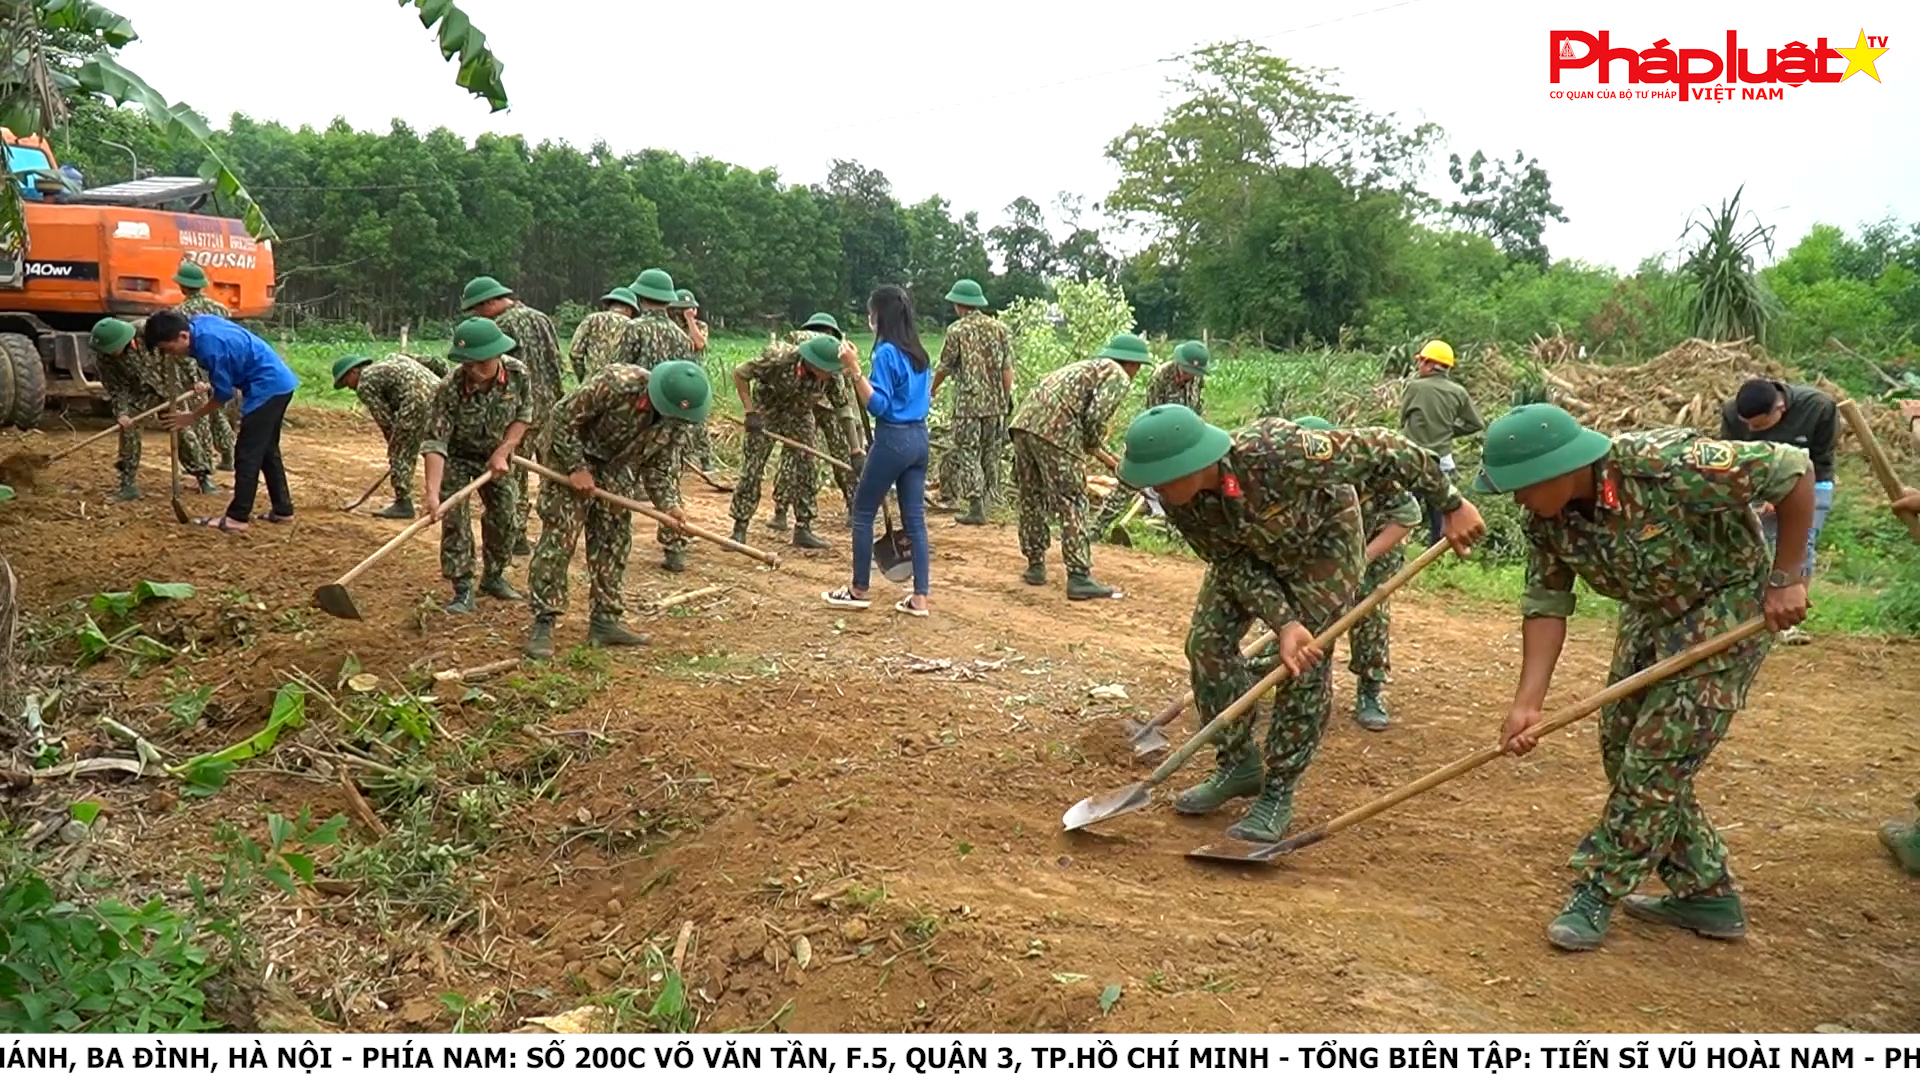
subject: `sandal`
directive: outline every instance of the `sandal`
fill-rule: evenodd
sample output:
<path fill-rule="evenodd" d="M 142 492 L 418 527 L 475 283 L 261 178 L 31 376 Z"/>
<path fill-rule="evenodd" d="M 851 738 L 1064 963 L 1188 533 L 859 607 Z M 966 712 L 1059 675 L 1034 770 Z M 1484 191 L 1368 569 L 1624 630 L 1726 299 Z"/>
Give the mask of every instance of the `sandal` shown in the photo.
<path fill-rule="evenodd" d="M 899 600 L 894 606 L 895 610 L 915 617 L 930 617 L 930 611 L 923 607 L 919 608 L 913 607 L 912 596 Z"/>
<path fill-rule="evenodd" d="M 284 524 L 291 523 L 295 517 L 291 514 L 282 515 L 275 512 L 271 512 L 264 517 L 265 522 L 276 524 Z"/>
<path fill-rule="evenodd" d="M 871 600 L 854 596 L 849 587 L 841 587 L 821 594 L 823 600 L 831 607 L 863 610 L 871 607 Z"/>
<path fill-rule="evenodd" d="M 218 529 L 224 533 L 233 534 L 245 533 L 248 527 L 244 524 L 231 522 L 225 515 L 217 515 L 197 519 L 192 523 L 198 526 Z"/>

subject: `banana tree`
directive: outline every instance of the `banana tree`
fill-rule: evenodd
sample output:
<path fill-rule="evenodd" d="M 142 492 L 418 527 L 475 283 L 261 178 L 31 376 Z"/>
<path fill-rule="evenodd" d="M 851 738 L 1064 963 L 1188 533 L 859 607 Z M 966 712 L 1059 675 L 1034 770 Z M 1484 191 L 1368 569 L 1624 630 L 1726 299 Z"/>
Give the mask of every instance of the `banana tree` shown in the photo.
<path fill-rule="evenodd" d="M 91 0 L 0 0 L 0 123 L 19 134 L 43 132 L 59 124 L 67 116 L 71 98 L 96 95 L 119 105 L 136 105 L 166 137 L 197 148 L 204 155 L 198 174 L 213 184 L 216 197 L 239 212 L 252 237 L 271 240 L 277 236 L 262 210 L 211 144 L 212 129 L 204 117 L 185 104 L 169 101 L 111 53 L 138 38 L 130 20 Z M 493 112 L 508 107 L 502 65 L 465 13 L 450 0 L 399 0 L 399 7 L 414 7 L 423 26 L 435 32 L 444 60 L 459 60 L 455 84 L 486 100 Z M 0 184 L 0 249 L 18 251 L 26 241 L 25 211 L 21 189 L 8 174 Z M 58 62 L 61 52 L 72 52 L 75 45 L 88 57 L 75 68 Z"/>

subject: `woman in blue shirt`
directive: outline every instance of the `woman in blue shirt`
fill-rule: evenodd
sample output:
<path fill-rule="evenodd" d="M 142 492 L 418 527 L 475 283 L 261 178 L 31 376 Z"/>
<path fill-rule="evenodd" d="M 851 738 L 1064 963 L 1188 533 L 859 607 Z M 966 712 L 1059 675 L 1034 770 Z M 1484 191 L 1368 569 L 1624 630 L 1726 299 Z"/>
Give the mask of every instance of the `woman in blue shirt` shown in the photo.
<path fill-rule="evenodd" d="M 840 361 L 854 383 L 860 403 L 876 420 L 873 438 L 856 491 L 852 510 L 853 564 L 852 585 L 822 594 L 831 607 L 867 609 L 872 558 L 874 518 L 889 489 L 896 490 L 902 518 L 912 549 L 914 592 L 894 607 L 912 616 L 927 616 L 930 573 L 924 501 L 929 450 L 926 420 L 930 409 L 932 372 L 929 356 L 919 340 L 909 296 L 903 288 L 889 285 L 878 289 L 870 296 L 868 322 L 876 337 L 870 376 L 859 371 L 857 348 L 850 341 L 841 345 Z"/>

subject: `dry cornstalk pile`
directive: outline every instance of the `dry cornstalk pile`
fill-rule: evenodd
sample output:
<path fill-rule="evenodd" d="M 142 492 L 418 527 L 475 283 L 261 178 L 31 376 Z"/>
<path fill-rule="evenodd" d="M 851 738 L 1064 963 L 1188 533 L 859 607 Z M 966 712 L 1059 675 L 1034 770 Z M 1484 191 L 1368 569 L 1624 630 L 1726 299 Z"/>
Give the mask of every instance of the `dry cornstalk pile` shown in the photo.
<path fill-rule="evenodd" d="M 1562 335 L 1544 338 L 1535 335 L 1529 351 L 1536 362 L 1543 366 L 1576 362 L 1579 358 L 1580 346 L 1575 339 Z"/>

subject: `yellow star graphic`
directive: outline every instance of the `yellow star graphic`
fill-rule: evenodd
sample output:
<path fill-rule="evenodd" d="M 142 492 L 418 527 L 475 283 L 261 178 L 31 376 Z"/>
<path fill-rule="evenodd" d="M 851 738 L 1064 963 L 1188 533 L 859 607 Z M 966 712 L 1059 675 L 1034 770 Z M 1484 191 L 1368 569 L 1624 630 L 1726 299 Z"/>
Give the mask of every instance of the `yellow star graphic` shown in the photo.
<path fill-rule="evenodd" d="M 1868 47 L 1866 35 L 1862 29 L 1854 47 L 1834 50 L 1848 59 L 1848 68 L 1841 78 L 1842 83 L 1856 73 L 1865 73 L 1880 82 L 1874 62 L 1888 50 L 1884 48 L 1874 48 Z"/>

